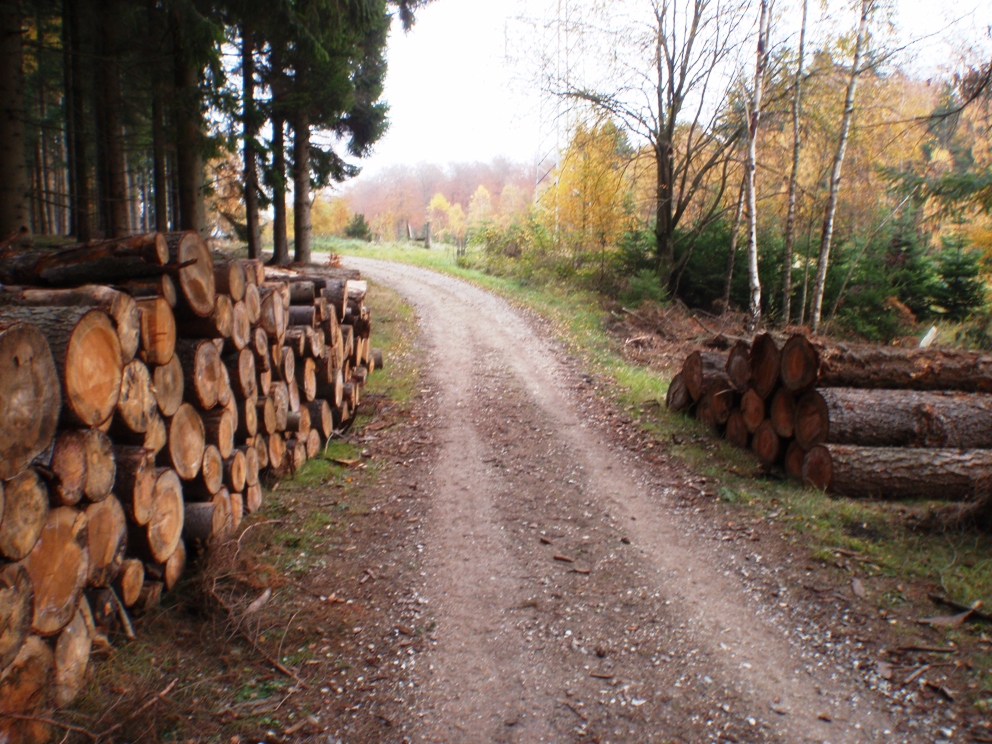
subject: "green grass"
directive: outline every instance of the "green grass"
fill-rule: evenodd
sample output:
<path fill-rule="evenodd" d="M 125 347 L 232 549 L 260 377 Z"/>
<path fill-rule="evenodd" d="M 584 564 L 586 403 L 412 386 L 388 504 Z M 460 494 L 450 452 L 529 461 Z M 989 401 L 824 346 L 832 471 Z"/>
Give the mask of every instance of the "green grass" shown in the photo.
<path fill-rule="evenodd" d="M 326 240 L 319 249 L 343 254 L 397 261 L 437 270 L 472 282 L 536 312 L 551 322 L 555 333 L 584 363 L 586 370 L 606 380 L 605 394 L 630 414 L 655 441 L 656 448 L 666 450 L 709 479 L 720 500 L 749 516 L 771 516 L 780 524 L 787 539 L 829 565 L 834 561 L 834 548 L 855 551 L 866 558 L 865 570 L 883 575 L 932 582 L 960 601 L 992 600 L 992 561 L 986 537 L 979 535 L 935 535 L 908 530 L 902 505 L 836 498 L 764 475 L 753 456 L 713 437 L 705 427 L 684 416 L 670 414 L 656 403 L 663 401 L 669 380 L 648 368 L 629 364 L 623 359 L 617 341 L 606 331 L 609 312 L 599 296 L 564 283 L 536 284 L 509 277 L 487 275 L 458 260 L 452 248 L 438 245 L 431 251 L 401 243 L 380 245 L 351 241 Z"/>

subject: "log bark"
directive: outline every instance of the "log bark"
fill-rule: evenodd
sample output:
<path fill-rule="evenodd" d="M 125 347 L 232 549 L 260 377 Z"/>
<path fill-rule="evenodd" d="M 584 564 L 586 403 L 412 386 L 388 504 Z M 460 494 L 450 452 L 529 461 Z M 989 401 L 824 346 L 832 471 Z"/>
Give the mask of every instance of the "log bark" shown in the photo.
<path fill-rule="evenodd" d="M 34 547 L 46 524 L 49 510 L 49 497 L 47 489 L 33 468 L 27 468 L 4 484 L 3 513 L 0 522 L 0 553 L 9 560 L 18 561 L 26 557 Z"/>
<path fill-rule="evenodd" d="M 797 480 L 802 480 L 802 471 L 803 465 L 807 452 L 799 443 L 794 440 L 789 443 L 789 445 L 786 450 L 784 461 L 784 468 L 787 475 L 791 478 Z"/>
<path fill-rule="evenodd" d="M 731 412 L 728 418 L 724 434 L 729 443 L 736 447 L 744 449 L 748 447 L 750 437 L 750 433 L 745 423 L 743 415 L 739 408 Z"/>
<path fill-rule="evenodd" d="M 114 492 L 120 501 L 129 517 L 139 525 L 146 525 L 151 517 L 155 485 L 157 475 L 154 463 L 154 456 L 142 447 L 130 446 L 114 446 L 114 453 L 116 468 L 116 477 L 114 485 Z"/>
<path fill-rule="evenodd" d="M 127 533 L 127 522 L 124 510 L 117 498 L 111 496 L 86 508 L 85 512 L 87 523 L 87 542 L 89 557 L 89 585 L 96 587 L 109 587 L 118 574 L 125 553 Z"/>
<path fill-rule="evenodd" d="M 289 413 L 287 417 L 287 431 L 304 435 L 308 433 L 311 427 L 309 408 L 303 407 L 298 411 Z"/>
<path fill-rule="evenodd" d="M 128 558 L 123 561 L 116 582 L 117 591 L 122 603 L 126 607 L 131 607 L 137 602 L 145 577 L 145 565 L 141 560 L 134 558 Z"/>
<path fill-rule="evenodd" d="M 727 354 L 712 352 L 701 352 L 697 351 L 692 353 L 686 358 L 682 371 L 682 375 L 687 389 L 693 400 L 698 402 L 709 387 L 717 381 L 722 381 L 729 387 L 731 383 L 725 371 L 727 360 Z M 345 334 L 345 356 L 351 356 L 351 351 L 349 340 L 351 334 L 345 330 L 351 326 L 343 326 L 342 330 Z"/>
<path fill-rule="evenodd" d="M 231 521 L 230 498 L 226 490 L 218 494 L 209 502 L 187 504 L 185 508 L 184 531 L 183 538 L 188 547 L 192 544 L 202 546 L 209 544 L 212 539 L 219 539 L 229 532 Z"/>
<path fill-rule="evenodd" d="M 791 391 L 786 387 L 781 387 L 773 394 L 770 410 L 769 417 L 775 429 L 779 436 L 788 439 L 792 438 L 795 434 L 796 401 Z"/>
<path fill-rule="evenodd" d="M 728 353 L 725 370 L 735 390 L 740 393 L 744 393 L 750 384 L 751 380 L 750 344 L 740 339 L 733 345 Z"/>
<path fill-rule="evenodd" d="M 971 495 L 978 480 L 987 475 L 992 467 L 992 450 L 924 449 L 884 447 L 863 447 L 833 444 L 821 444 L 809 449 L 803 464 L 803 480 L 808 485 L 840 495 L 856 498 L 963 500 Z"/>
<path fill-rule="evenodd" d="M 820 345 L 815 348 L 819 358 L 819 387 L 848 387 L 882 389 L 900 389 L 924 391 L 933 390 L 992 393 L 992 355 L 961 350 L 941 349 L 909 349 L 893 347 L 841 345 Z"/>
<path fill-rule="evenodd" d="M 157 277 L 116 284 L 114 288 L 130 295 L 137 300 L 160 297 L 166 300 L 171 308 L 175 308 L 177 303 L 177 292 L 174 281 L 166 274 Z"/>
<path fill-rule="evenodd" d="M 187 401 L 206 411 L 217 406 L 222 364 L 217 346 L 209 340 L 194 340 L 180 339 L 176 346 L 176 353 L 179 358 L 184 378 L 184 396 Z"/>
<path fill-rule="evenodd" d="M 332 409 L 334 420 L 335 429 L 341 429 L 347 425 L 352 416 L 352 411 L 346 402 L 342 402 L 340 406 L 334 407 Z"/>
<path fill-rule="evenodd" d="M 778 345 L 770 334 L 765 333 L 755 337 L 750 350 L 751 384 L 762 399 L 767 399 L 778 385 L 782 361 L 782 356 Z"/>
<path fill-rule="evenodd" d="M 247 283 L 247 278 L 244 264 L 240 259 L 214 263 L 215 288 L 217 293 L 227 295 L 235 302 L 239 302 L 244 299 Z"/>
<path fill-rule="evenodd" d="M 308 403 L 306 407 L 309 412 L 311 424 L 318 432 L 322 438 L 327 439 L 333 434 L 333 419 L 330 406 L 326 400 L 322 399 L 317 399 Z"/>
<path fill-rule="evenodd" d="M 12 478 L 49 447 L 55 434 L 62 401 L 58 372 L 48 342 L 40 329 L 27 323 L 5 320 L 0 309 L 0 480 Z"/>
<path fill-rule="evenodd" d="M 29 634 L 33 612 L 33 586 L 26 570 L 19 564 L 0 565 L 0 670 L 6 669 L 13 661 Z"/>
<path fill-rule="evenodd" d="M 165 364 L 152 368 L 152 384 L 158 408 L 162 416 L 169 417 L 174 415 L 183 401 L 184 387 L 184 377 L 181 363 L 179 359 L 173 355 L 172 359 Z"/>
<path fill-rule="evenodd" d="M 290 348 L 297 357 L 302 357 L 306 352 L 307 346 L 306 327 L 290 325 L 286 332 L 285 342 L 286 346 Z"/>
<path fill-rule="evenodd" d="M 70 430 L 60 433 L 55 442 L 49 467 L 53 475 L 48 487 L 52 502 L 58 505 L 71 506 L 77 504 L 83 496 L 87 475 L 87 455 L 84 433 L 77 430 Z"/>
<path fill-rule="evenodd" d="M 37 541 L 23 563 L 31 579 L 34 589 L 33 632 L 46 636 L 54 635 L 71 620 L 78 607 L 79 599 L 89 574 L 89 559 L 87 545 L 87 520 L 85 514 L 72 507 L 59 507 L 52 509 Z"/>
<path fill-rule="evenodd" d="M 370 358 L 373 363 L 370 367 L 370 372 L 384 368 L 383 350 L 379 348 L 371 348 L 370 353 Z"/>
<path fill-rule="evenodd" d="M 240 450 L 235 450 L 230 457 L 223 462 L 223 484 L 233 493 L 242 493 L 246 485 L 247 467 L 245 454 Z"/>
<path fill-rule="evenodd" d="M 135 433 L 145 433 L 153 420 L 158 416 L 158 403 L 153 387 L 152 376 L 144 362 L 140 360 L 133 360 L 124 367 L 122 375 L 121 389 L 115 414 L 112 431 L 124 430 Z"/>
<path fill-rule="evenodd" d="M 175 415 L 169 420 L 168 427 L 169 432 L 167 452 L 169 462 L 182 480 L 192 480 L 199 472 L 205 445 L 205 434 L 203 422 L 194 408 L 189 403 L 183 403 Z"/>
<path fill-rule="evenodd" d="M 129 360 L 134 357 L 139 347 L 140 339 L 140 316 L 136 302 L 130 295 L 103 285 L 87 285 L 73 289 L 55 289 L 28 287 L 0 287 L 0 306 L 96 308 L 102 310 L 112 319 L 120 341 L 123 359 Z"/>
<path fill-rule="evenodd" d="M 83 437 L 87 460 L 87 475 L 84 487 L 84 495 L 91 501 L 95 502 L 103 500 L 111 493 L 116 477 L 116 467 L 112 440 L 104 432 L 94 429 L 84 432 Z"/>
<path fill-rule="evenodd" d="M 34 324 L 49 342 L 63 393 L 63 421 L 69 425 L 96 426 L 106 422 L 114 411 L 120 391 L 121 375 L 124 363 L 119 339 L 110 317 L 101 310 L 71 307 L 34 307 L 6 306 L 0 313 L 0 317 L 8 321 L 18 320 Z"/>
<path fill-rule="evenodd" d="M 8 252 L 0 258 L 0 283 L 16 285 L 20 284 L 59 287 L 76 287 L 88 284 L 108 284 L 162 274 L 169 259 L 167 247 L 161 234 L 151 233 L 117 240 L 110 240 L 66 247 L 56 250 L 32 249 Z"/>
<path fill-rule="evenodd" d="M 295 437 L 291 437 L 286 440 L 286 455 L 290 470 L 294 473 L 305 465 L 307 458 L 307 446 L 305 441 Z"/>
<path fill-rule="evenodd" d="M 289 283 L 290 295 L 290 302 L 294 305 L 312 305 L 316 297 L 315 284 L 312 280 L 302 279 L 298 281 L 292 281 Z"/>
<path fill-rule="evenodd" d="M 751 443 L 751 448 L 761 463 L 767 466 L 777 463 L 783 454 L 782 442 L 770 421 L 766 420 L 754 432 Z"/>
<path fill-rule="evenodd" d="M 160 297 L 156 297 L 137 301 L 140 318 L 140 357 L 149 365 L 167 365 L 173 358 L 177 335 L 174 313 L 166 300 Z"/>
<path fill-rule="evenodd" d="M 752 434 L 755 432 L 765 419 L 765 401 L 755 388 L 750 388 L 741 398 L 740 408 L 747 431 Z"/>
<path fill-rule="evenodd" d="M 92 644 L 92 640 L 83 609 L 78 609 L 69 624 L 62 630 L 55 645 L 54 662 L 54 681 L 53 699 L 56 706 L 62 708 L 69 706 L 78 696 L 84 685 Z M 86 599 L 82 596 L 80 603 L 87 603 Z"/>

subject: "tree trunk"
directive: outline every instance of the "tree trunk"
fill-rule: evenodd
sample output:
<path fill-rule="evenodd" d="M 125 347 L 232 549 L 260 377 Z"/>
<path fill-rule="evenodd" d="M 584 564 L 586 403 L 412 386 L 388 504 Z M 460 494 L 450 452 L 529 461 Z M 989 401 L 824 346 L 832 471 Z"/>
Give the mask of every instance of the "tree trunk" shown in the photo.
<path fill-rule="evenodd" d="M 803 480 L 808 485 L 840 495 L 855 498 L 958 500 L 967 499 L 973 492 L 977 481 L 988 474 L 992 468 L 992 450 L 925 449 L 878 447 L 863 447 L 834 444 L 820 444 L 809 450 L 803 464 Z"/>
<path fill-rule="evenodd" d="M 64 396 L 63 421 L 89 427 L 101 425 L 112 415 L 118 400 L 123 366 L 120 342 L 116 331 L 108 315 L 100 310 L 72 307 L 26 307 L 6 306 L 1 313 L 7 321 L 18 320 L 34 324 L 49 341 Z"/>
<path fill-rule="evenodd" d="M 812 303 L 812 328 L 814 333 L 819 330 L 834 224 L 843 164 L 854 107 L 856 88 L 861 72 L 861 62 L 867 38 L 868 18 L 875 0 L 862 0 L 860 18 L 856 40 L 853 62 L 847 88 L 838 147 L 833 160 L 827 201 L 820 244 L 820 249 Z"/>
<path fill-rule="evenodd" d="M 5 236 L 19 231 L 30 232 L 30 217 L 28 200 L 29 182 L 25 151 L 25 122 L 27 118 L 24 105 L 22 45 L 23 30 L 19 2 L 5 2 L 0 9 L 0 235 Z"/>
<path fill-rule="evenodd" d="M 288 241 L 287 234 L 285 141 L 284 132 L 285 122 L 281 114 L 273 113 L 271 118 L 272 132 L 272 140 L 271 144 L 272 154 L 273 228 L 273 254 L 269 263 L 273 265 L 284 265 L 289 263 Z"/>
<path fill-rule="evenodd" d="M 789 180 L 783 264 L 782 307 L 782 318 L 783 326 L 788 326 L 791 319 L 791 303 L 793 259 L 795 231 L 795 221 L 797 206 L 798 179 L 801 150 L 801 99 L 808 3 L 808 0 L 802 0 L 802 17 L 799 41 L 797 66 L 794 82 L 792 106 L 793 151 L 792 166 Z"/>
<path fill-rule="evenodd" d="M 864 390 L 841 388 L 826 388 L 808 393 L 800 400 L 796 414 L 796 439 L 808 450 L 813 444 L 828 443 L 874 446 L 985 449 L 992 448 L 992 395 L 894 390 Z"/>
<path fill-rule="evenodd" d="M 194 53 L 191 41 L 184 36 L 182 26 L 183 20 L 175 10 L 172 27 L 176 50 L 174 55 L 175 77 L 174 109 L 176 120 L 176 153 L 180 228 L 201 233 L 205 228 L 202 117 L 200 111 L 199 70 L 192 60 Z"/>
<path fill-rule="evenodd" d="M 47 449 L 54 437 L 62 402 L 57 367 L 44 333 L 32 324 L 2 317 L 4 313 L 0 309 L 0 398 L 6 402 L 0 407 L 0 480 L 8 479 L 16 475 L 36 457 Z"/>
<path fill-rule="evenodd" d="M 747 245 L 749 286 L 749 308 L 747 328 L 751 334 L 761 323 L 761 290 L 758 261 L 756 196 L 755 182 L 756 170 L 756 144 L 760 119 L 764 76 L 768 55 L 768 41 L 770 17 L 767 0 L 760 0 L 760 8 L 755 76 L 748 129 L 748 145 L 746 165 L 746 177 L 748 210 L 748 241 Z"/>
<path fill-rule="evenodd" d="M 293 118 L 293 170 L 294 192 L 294 259 L 296 263 L 307 264 L 311 263 L 311 235 L 312 231 L 310 189 L 310 135 L 309 118 L 305 108 L 305 104 L 301 104 L 297 109 Z"/>
<path fill-rule="evenodd" d="M 97 7 L 99 29 L 98 40 L 98 73 L 95 78 L 98 86 L 97 99 L 101 114 L 98 118 L 103 127 L 99 135 L 105 160 L 100 169 L 108 177 L 104 192 L 108 201 L 103 211 L 107 216 L 107 235 L 111 237 L 122 237 L 130 232 L 128 209 L 128 192 L 126 178 L 122 118 L 122 106 L 118 60 L 121 48 L 120 18 L 123 10 L 116 0 L 98 0 Z"/>
<path fill-rule="evenodd" d="M 166 158 L 166 135 L 164 99 L 165 95 L 165 86 L 160 65 L 152 64 L 151 69 L 152 98 L 151 115 L 154 207 L 155 217 L 155 229 L 160 232 L 166 232 L 169 228 L 167 163 Z M 149 48 L 153 54 L 162 54 L 164 51 L 156 40 L 162 37 L 162 29 L 166 25 L 163 17 L 156 9 L 155 0 L 148 0 Z M 178 229 L 178 225 L 173 225 L 173 229 Z"/>
<path fill-rule="evenodd" d="M 260 257 L 261 243 L 258 208 L 258 184 L 256 154 L 257 116 L 254 98 L 254 43 L 251 32 L 246 26 L 241 26 L 242 100 L 243 154 L 244 167 L 243 182 L 246 217 L 248 257 L 254 259 Z"/>
<path fill-rule="evenodd" d="M 31 630 L 44 636 L 53 635 L 68 624 L 77 610 L 80 597 L 89 575 L 89 560 L 87 544 L 87 519 L 85 514 L 72 507 L 60 507 L 52 509 L 37 541 L 23 563 L 31 579 L 34 589 L 34 611 Z"/>

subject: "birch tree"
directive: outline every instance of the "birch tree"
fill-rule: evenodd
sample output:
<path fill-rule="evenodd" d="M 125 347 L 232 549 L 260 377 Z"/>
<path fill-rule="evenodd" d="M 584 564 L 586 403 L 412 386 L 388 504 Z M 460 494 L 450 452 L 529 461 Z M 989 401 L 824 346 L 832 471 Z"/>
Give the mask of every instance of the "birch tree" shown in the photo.
<path fill-rule="evenodd" d="M 852 64 L 848 81 L 837 149 L 833 159 L 820 244 L 820 252 L 818 260 L 811 311 L 812 331 L 818 332 L 820 324 L 825 284 L 828 269 L 833 231 L 843 164 L 854 108 L 855 97 L 858 81 L 862 71 L 861 64 L 868 36 L 869 17 L 874 9 L 874 0 L 861 0 L 860 15 Z"/>
<path fill-rule="evenodd" d="M 795 233 L 795 223 L 797 204 L 798 178 L 801 149 L 801 101 L 807 19 L 808 0 L 802 0 L 802 17 L 799 39 L 797 65 L 794 84 L 792 107 L 793 155 L 789 181 L 785 233 L 785 244 L 783 261 L 782 318 L 783 325 L 789 325 L 791 314 L 792 269 Z"/>
<path fill-rule="evenodd" d="M 748 142 L 745 179 L 748 217 L 748 237 L 747 246 L 749 289 L 749 311 L 747 324 L 749 332 L 753 332 L 761 323 L 761 288 L 758 261 L 756 193 L 755 186 L 756 164 L 756 145 L 760 119 L 764 76 L 769 53 L 768 42 L 771 11 L 769 0 L 760 0 L 756 63 L 751 105 L 748 120 Z"/>

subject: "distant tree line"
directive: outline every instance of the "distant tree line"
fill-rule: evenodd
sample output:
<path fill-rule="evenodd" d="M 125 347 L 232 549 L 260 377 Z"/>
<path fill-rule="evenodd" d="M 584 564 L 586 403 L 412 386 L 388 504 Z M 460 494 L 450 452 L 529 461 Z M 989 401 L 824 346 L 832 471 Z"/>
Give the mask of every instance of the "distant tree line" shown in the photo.
<path fill-rule="evenodd" d="M 41 235 L 70 235 L 81 241 L 148 230 L 207 229 L 206 201 L 220 188 L 244 202 L 243 221 L 231 218 L 254 257 L 260 252 L 260 209 L 272 208 L 274 262 L 288 262 L 286 187 L 292 183 L 295 261 L 310 260 L 310 192 L 358 173 L 345 157 L 365 155 L 387 128 L 387 107 L 381 99 L 386 68 L 385 49 L 390 22 L 397 15 L 404 28 L 412 26 L 415 9 L 430 0 L 228 0 L 220 3 L 195 0 L 4 0 L 0 5 L 0 237 L 20 231 Z M 208 179 L 207 162 L 241 156 L 227 184 Z"/>

